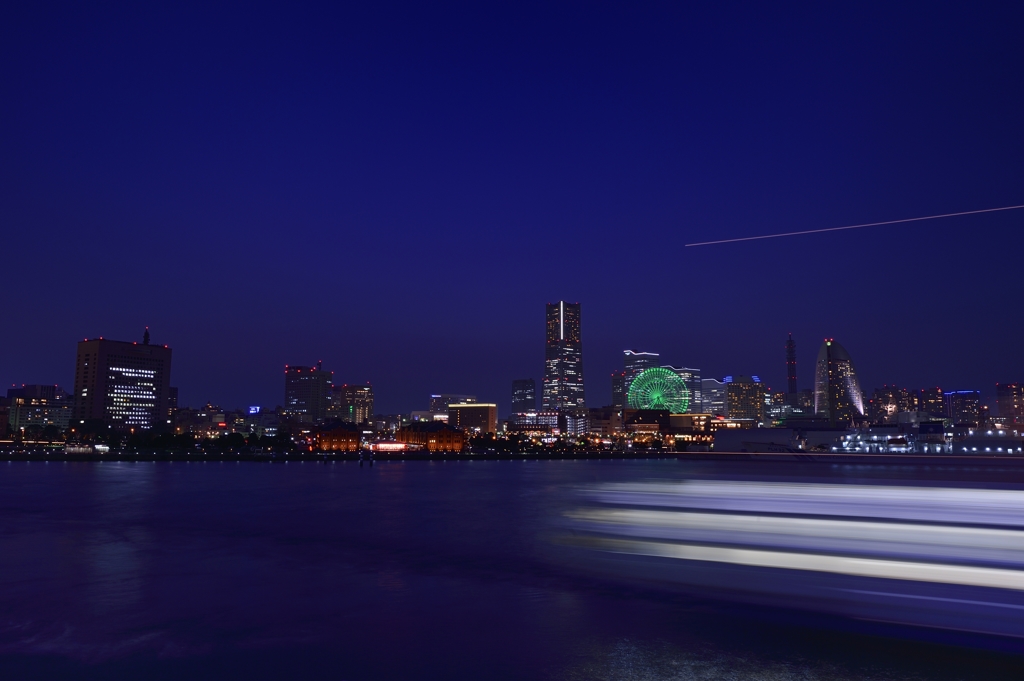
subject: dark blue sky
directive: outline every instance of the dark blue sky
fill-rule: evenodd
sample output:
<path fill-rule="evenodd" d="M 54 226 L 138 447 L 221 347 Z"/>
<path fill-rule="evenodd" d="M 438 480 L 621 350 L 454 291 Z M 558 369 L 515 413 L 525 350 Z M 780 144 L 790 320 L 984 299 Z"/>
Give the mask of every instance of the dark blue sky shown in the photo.
<path fill-rule="evenodd" d="M 331 9 L 281 5 L 45 6 L 8 8 L 0 24 L 0 224 L 5 302 L 0 343 L 0 382 L 71 384 L 76 341 L 85 337 L 140 338 L 144 326 L 175 349 L 173 379 L 185 404 L 272 405 L 282 402 L 283 365 L 323 361 L 340 382 L 373 381 L 380 413 L 423 408 L 430 391 L 475 393 L 507 408 L 511 379 L 542 375 L 544 302 L 581 301 L 589 404 L 605 404 L 624 347 L 659 350 L 667 362 L 701 367 L 708 376 L 753 372 L 782 387 L 786 332 L 798 338 L 802 387 L 810 387 L 811 363 L 823 336 L 834 336 L 850 350 L 868 390 L 882 383 L 991 391 L 994 381 L 1023 380 L 1020 260 L 1024 211 L 696 249 L 682 247 L 690 241 L 824 227 L 1024 203 L 1024 11 L 1018 3 L 902 6 L 680 8 L 518 3 L 445 6 L 363 4 Z"/>

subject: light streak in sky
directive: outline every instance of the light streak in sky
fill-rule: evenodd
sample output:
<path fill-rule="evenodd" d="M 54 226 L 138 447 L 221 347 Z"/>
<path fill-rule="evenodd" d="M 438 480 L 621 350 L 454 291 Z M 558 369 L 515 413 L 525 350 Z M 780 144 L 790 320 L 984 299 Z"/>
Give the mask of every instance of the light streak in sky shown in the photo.
<path fill-rule="evenodd" d="M 860 224 L 837 227 L 799 231 L 710 241 L 685 244 L 686 247 L 712 245 L 774 238 L 846 230 L 868 227 L 929 220 L 985 213 L 1014 210 L 1024 208 L 1024 204 L 1004 207 L 968 211 L 928 216 Z"/>

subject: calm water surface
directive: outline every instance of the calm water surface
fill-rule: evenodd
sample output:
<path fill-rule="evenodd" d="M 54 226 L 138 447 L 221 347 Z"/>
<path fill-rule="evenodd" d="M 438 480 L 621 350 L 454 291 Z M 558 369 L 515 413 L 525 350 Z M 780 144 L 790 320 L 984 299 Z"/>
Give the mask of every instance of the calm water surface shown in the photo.
<path fill-rule="evenodd" d="M 915 679 L 1024 679 L 1024 662 L 1014 655 L 873 636 L 833 626 L 809 625 L 677 596 L 602 583 L 551 560 L 547 535 L 572 486 L 594 482 L 685 477 L 699 464 L 653 461 L 379 462 L 373 466 L 349 463 L 0 463 L 0 678 L 385 679 L 762 679 L 766 680 Z"/>

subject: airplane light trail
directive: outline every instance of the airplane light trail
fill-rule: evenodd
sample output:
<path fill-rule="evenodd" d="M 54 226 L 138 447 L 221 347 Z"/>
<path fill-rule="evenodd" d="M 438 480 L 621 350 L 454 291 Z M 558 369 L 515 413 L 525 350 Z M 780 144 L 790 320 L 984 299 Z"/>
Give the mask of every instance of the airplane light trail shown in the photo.
<path fill-rule="evenodd" d="M 846 230 L 876 226 L 912 222 L 968 215 L 1012 210 L 1024 208 L 1024 204 L 1012 206 L 968 211 L 961 212 L 928 216 L 877 222 L 838 227 L 754 236 L 684 244 L 686 247 L 711 245 L 801 235 Z"/>

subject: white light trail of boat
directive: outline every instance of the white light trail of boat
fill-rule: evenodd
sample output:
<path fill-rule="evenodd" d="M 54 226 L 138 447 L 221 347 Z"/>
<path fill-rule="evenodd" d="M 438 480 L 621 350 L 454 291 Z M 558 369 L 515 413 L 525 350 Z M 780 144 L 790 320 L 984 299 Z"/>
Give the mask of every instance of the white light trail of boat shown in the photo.
<path fill-rule="evenodd" d="M 602 484 L 577 490 L 580 505 L 563 512 L 559 542 L 571 551 L 566 558 L 579 569 L 622 581 L 682 590 L 705 598 L 718 598 L 920 627 L 1024 638 L 1024 621 L 1017 613 L 1024 610 L 1024 489 L 848 484 L 788 481 L 688 480 Z"/>

